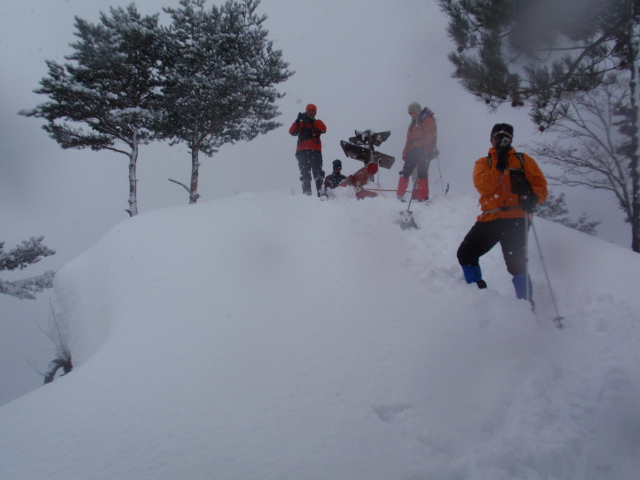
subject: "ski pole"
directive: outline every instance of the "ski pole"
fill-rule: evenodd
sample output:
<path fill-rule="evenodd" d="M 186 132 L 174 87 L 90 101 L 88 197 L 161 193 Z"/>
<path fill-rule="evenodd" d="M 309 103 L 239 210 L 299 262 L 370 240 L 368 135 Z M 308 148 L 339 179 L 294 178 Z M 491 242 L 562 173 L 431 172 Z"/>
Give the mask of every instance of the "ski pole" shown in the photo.
<path fill-rule="evenodd" d="M 529 214 L 525 212 L 525 272 L 526 300 L 531 302 L 530 288 L 529 267 L 529 244 L 528 240 L 529 220 Z"/>
<path fill-rule="evenodd" d="M 446 190 L 445 190 L 443 181 L 441 173 L 441 168 L 439 158 L 439 154 L 436 158 L 439 172 L 439 176 L 442 190 L 443 190 L 443 195 L 446 196 L 449 190 L 449 186 L 447 183 L 447 187 Z"/>
<path fill-rule="evenodd" d="M 407 211 L 409 211 L 411 204 L 412 201 L 414 197 L 414 192 L 415 194 L 418 178 L 416 174 L 416 177 L 414 181 L 412 192 L 409 203 L 407 209 Z"/>
<path fill-rule="evenodd" d="M 414 182 L 410 200 L 406 211 L 400 212 L 401 218 L 400 225 L 403 230 L 411 227 L 418 228 L 418 227 L 413 218 L 410 208 L 415 192 L 417 184 L 417 176 Z"/>
<path fill-rule="evenodd" d="M 556 316 L 553 320 L 558 328 L 562 328 L 562 321 L 565 317 L 560 316 L 554 294 L 551 284 L 547 269 L 545 264 L 537 234 L 535 226 L 532 218 L 531 220 L 531 226 L 533 231 L 536 244 L 539 254 L 541 262 L 546 279 L 549 289 L 553 305 L 555 310 Z"/>

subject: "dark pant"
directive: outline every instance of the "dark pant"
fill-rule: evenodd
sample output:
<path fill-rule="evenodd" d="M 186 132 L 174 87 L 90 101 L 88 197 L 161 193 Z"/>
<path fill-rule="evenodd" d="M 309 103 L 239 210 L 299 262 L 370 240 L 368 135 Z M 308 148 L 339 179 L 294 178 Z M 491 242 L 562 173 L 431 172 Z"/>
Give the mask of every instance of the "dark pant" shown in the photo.
<path fill-rule="evenodd" d="M 400 177 L 409 178 L 417 165 L 418 168 L 417 173 L 419 179 L 427 178 L 428 172 L 428 163 L 426 153 L 426 149 L 421 147 L 410 150 L 407 155 L 403 168 L 400 172 Z"/>
<path fill-rule="evenodd" d="M 297 158 L 301 175 L 300 179 L 302 183 L 302 189 L 304 194 L 311 195 L 311 187 L 312 175 L 315 182 L 318 193 L 320 193 L 322 189 L 325 173 L 322 169 L 323 163 L 321 151 L 315 150 L 301 150 L 296 152 L 296 158 Z"/>
<path fill-rule="evenodd" d="M 479 258 L 491 250 L 496 244 L 500 243 L 508 272 L 515 276 L 526 272 L 526 245 L 525 218 L 501 219 L 485 222 L 477 222 L 466 235 L 457 252 L 458 262 L 463 266 L 475 266 L 479 264 Z"/>

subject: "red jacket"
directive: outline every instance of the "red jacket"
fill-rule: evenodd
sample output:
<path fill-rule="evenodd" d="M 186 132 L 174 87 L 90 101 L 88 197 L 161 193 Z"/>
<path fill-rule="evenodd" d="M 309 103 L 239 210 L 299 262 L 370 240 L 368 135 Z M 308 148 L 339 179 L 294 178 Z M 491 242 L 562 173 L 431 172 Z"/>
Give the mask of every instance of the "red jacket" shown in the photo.
<path fill-rule="evenodd" d="M 429 109 L 425 107 L 416 120 L 411 122 L 407 134 L 406 144 L 401 157 L 406 160 L 407 153 L 416 148 L 425 148 L 426 152 L 426 158 L 431 159 L 436 146 L 437 136 L 437 127 L 433 113 Z"/>
<path fill-rule="evenodd" d="M 311 121 L 307 120 L 301 120 L 293 123 L 289 131 L 292 136 L 298 136 L 298 142 L 296 151 L 305 150 L 322 150 L 322 144 L 320 139 L 320 135 L 326 133 L 327 129 L 325 124 L 320 120 L 315 120 Z"/>
<path fill-rule="evenodd" d="M 524 218 L 525 212 L 520 208 L 516 208 L 519 204 L 519 196 L 511 192 L 511 181 L 509 171 L 500 172 L 496 167 L 498 162 L 496 149 L 490 148 L 491 164 L 488 157 L 479 158 L 476 162 L 473 175 L 474 184 L 481 196 L 479 202 L 483 213 L 476 219 L 481 222 L 507 218 Z M 545 202 L 548 196 L 548 191 L 546 178 L 533 158 L 526 154 L 523 154 L 525 174 L 531 185 L 535 194 L 538 198 L 538 204 Z M 523 169 L 523 165 L 517 155 L 515 148 L 510 148 L 508 169 Z"/>

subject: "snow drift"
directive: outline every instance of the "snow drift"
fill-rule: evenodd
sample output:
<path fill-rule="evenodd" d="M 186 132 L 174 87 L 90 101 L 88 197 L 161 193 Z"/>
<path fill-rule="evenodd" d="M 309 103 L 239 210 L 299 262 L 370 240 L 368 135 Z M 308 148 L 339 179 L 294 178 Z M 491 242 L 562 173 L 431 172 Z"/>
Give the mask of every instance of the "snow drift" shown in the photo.
<path fill-rule="evenodd" d="M 62 269 L 55 279 L 55 312 L 74 358 L 74 372 L 0 408 L 0 478 L 10 480 L 187 479 L 290 480 L 635 479 L 640 468 L 639 255 L 544 220 L 534 222 L 566 328 L 558 331 L 550 320 L 555 315 L 532 236 L 530 255 L 538 317 L 524 301 L 516 300 L 498 247 L 481 261 L 489 289 L 481 291 L 464 283 L 454 252 L 478 213 L 475 199 L 450 195 L 413 208 L 419 230 L 403 230 L 396 224 L 401 207 L 395 199 L 381 198 L 357 202 L 346 189 L 331 201 L 279 193 L 252 194 L 140 215 L 117 226 L 95 246 Z"/>

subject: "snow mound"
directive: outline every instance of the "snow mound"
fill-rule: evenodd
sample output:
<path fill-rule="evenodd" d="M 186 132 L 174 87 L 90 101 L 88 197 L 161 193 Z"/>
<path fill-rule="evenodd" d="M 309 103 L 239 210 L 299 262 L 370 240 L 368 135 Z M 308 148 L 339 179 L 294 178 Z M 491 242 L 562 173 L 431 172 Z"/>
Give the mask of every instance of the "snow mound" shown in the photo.
<path fill-rule="evenodd" d="M 92 248 L 57 273 L 54 308 L 76 365 L 73 373 L 0 408 L 0 478 L 37 480 L 136 479 L 341 480 L 630 479 L 640 471 L 639 295 L 640 256 L 542 219 L 534 222 L 566 329 L 558 331 L 550 321 L 555 314 L 533 237 L 530 258 L 538 316 L 515 297 L 498 247 L 481 260 L 489 289 L 481 291 L 464 283 L 454 253 L 478 213 L 475 199 L 451 195 L 412 207 L 419 229 L 402 230 L 397 223 L 402 204 L 385 197 L 358 202 L 345 190 L 332 200 L 265 192 L 143 214 L 121 223 Z"/>

